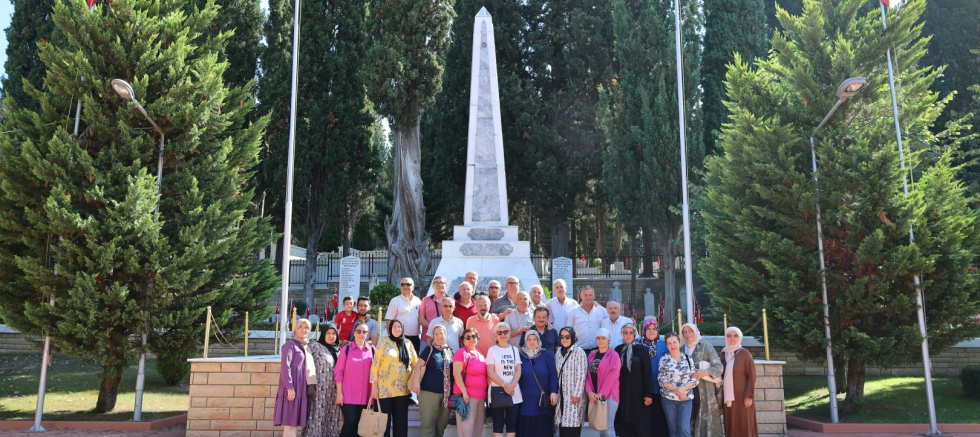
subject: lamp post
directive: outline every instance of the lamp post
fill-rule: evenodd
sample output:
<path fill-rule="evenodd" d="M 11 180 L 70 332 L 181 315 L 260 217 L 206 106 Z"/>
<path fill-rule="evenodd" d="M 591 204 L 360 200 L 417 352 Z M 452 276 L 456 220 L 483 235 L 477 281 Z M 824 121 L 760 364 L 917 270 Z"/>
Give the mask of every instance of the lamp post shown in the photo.
<path fill-rule="evenodd" d="M 838 100 L 809 137 L 811 152 L 813 177 L 815 182 L 817 234 L 823 303 L 825 339 L 826 343 L 827 376 L 830 401 L 831 423 L 839 423 L 837 400 L 837 394 L 834 371 L 831 336 L 829 320 L 829 304 L 827 286 L 825 259 L 823 244 L 820 202 L 819 201 L 819 186 L 817 172 L 817 166 L 814 137 L 841 105 L 849 98 L 853 96 L 863 88 L 867 81 L 865 77 L 852 77 L 844 81 L 839 87 L 836 92 Z"/>
<path fill-rule="evenodd" d="M 165 135 L 157 123 L 149 116 L 147 112 L 135 97 L 132 87 L 125 81 L 121 79 L 112 79 L 111 84 L 114 91 L 121 97 L 133 103 L 151 124 L 160 136 L 157 169 L 156 188 L 157 200 L 154 212 L 155 218 L 159 215 L 161 187 L 163 172 L 163 158 Z M 137 380 L 135 390 L 134 421 L 142 421 L 142 401 L 145 382 L 145 351 L 147 344 L 147 332 L 149 328 L 149 315 L 145 321 L 146 325 L 141 337 L 143 349 L 139 359 Z M 148 289 L 145 305 L 147 306 L 151 291 Z"/>
<path fill-rule="evenodd" d="M 921 354 L 923 366 L 923 374 L 925 383 L 930 430 L 925 435 L 942 435 L 938 428 L 931 372 L 931 361 L 928 343 L 926 320 L 924 312 L 924 294 L 919 273 L 913 273 L 913 281 L 916 289 L 917 309 L 917 315 L 921 339 Z M 900 159 L 900 165 L 903 175 L 903 190 L 906 200 L 909 194 L 908 179 L 906 172 L 905 157 L 897 101 L 895 80 L 891 53 L 892 49 L 886 49 L 886 57 L 894 122 Z M 887 23 L 885 3 L 879 2 L 883 27 L 887 32 Z M 914 230 L 910 223 L 909 236 L 909 243 L 914 245 Z"/>

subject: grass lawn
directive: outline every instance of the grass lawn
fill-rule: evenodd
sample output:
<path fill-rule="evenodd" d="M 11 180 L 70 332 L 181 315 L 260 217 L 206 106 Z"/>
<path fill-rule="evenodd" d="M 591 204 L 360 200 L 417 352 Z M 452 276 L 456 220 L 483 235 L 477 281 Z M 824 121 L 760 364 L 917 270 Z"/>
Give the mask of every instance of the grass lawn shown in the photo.
<path fill-rule="evenodd" d="M 928 423 L 928 413 L 924 380 L 920 377 L 869 377 L 865 386 L 865 403 L 857 413 L 839 415 L 841 422 L 856 423 Z M 788 376 L 784 378 L 786 413 L 797 416 L 829 423 L 829 399 L 826 376 Z M 938 423 L 980 423 L 980 401 L 966 398 L 958 378 L 933 378 L 933 385 Z M 838 407 L 843 405 L 844 393 L 838 393 Z"/>
<path fill-rule="evenodd" d="M 132 420 L 134 407 L 134 392 L 138 362 L 134 360 L 124 372 L 120 385 L 115 411 L 105 414 L 96 414 L 91 412 L 97 400 L 101 371 L 99 367 L 82 363 L 70 357 L 55 355 L 48 373 L 43 420 L 119 421 Z M 33 420 L 36 407 L 41 358 L 39 354 L 28 356 L 0 356 L 0 420 Z M 187 409 L 189 381 L 185 381 L 174 387 L 168 387 L 156 371 L 156 359 L 147 359 L 145 389 L 143 399 L 143 420 L 154 420 L 184 413 Z"/>

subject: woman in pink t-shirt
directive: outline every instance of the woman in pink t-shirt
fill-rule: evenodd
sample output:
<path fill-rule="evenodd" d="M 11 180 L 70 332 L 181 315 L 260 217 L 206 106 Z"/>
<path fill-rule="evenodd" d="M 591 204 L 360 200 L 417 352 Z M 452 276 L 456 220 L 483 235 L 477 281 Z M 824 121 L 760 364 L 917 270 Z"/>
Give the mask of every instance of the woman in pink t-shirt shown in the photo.
<path fill-rule="evenodd" d="M 453 390 L 454 394 L 462 395 L 463 401 L 469 405 L 469 415 L 464 421 L 457 412 L 457 429 L 458 437 L 478 437 L 482 435 L 485 412 L 484 402 L 486 401 L 488 390 L 486 357 L 476 347 L 480 336 L 477 330 L 473 328 L 469 328 L 463 331 L 460 342 L 463 346 L 454 354 L 453 363 L 453 372 L 456 380 Z"/>

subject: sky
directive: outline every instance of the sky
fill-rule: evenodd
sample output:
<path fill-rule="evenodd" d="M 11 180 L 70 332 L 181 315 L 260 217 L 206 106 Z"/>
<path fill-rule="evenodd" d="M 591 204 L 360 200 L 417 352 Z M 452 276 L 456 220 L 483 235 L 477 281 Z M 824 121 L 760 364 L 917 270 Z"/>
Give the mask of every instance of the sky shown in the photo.
<path fill-rule="evenodd" d="M 11 0 L 0 0 L 0 30 L 5 30 L 10 26 L 11 18 L 14 8 L 13 4 Z M 7 57 L 7 45 L 6 32 L 3 32 L 0 36 L 0 76 L 7 76 L 4 67 Z M 268 0 L 261 0 L 260 4 L 263 11 L 268 11 Z"/>

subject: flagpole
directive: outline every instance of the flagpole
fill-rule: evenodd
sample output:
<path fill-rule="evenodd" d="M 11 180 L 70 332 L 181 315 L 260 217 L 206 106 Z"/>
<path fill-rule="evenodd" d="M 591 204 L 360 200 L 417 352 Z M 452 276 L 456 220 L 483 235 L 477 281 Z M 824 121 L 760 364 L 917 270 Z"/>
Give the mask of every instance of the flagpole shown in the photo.
<path fill-rule="evenodd" d="M 678 100 L 679 122 L 682 189 L 683 232 L 685 267 L 685 283 L 688 320 L 693 319 L 693 267 L 691 250 L 690 215 L 688 187 L 685 116 L 684 103 L 681 30 L 680 11 L 679 0 L 675 0 L 675 33 Z"/>
<path fill-rule="evenodd" d="M 287 169 L 286 194 L 285 204 L 282 268 L 281 301 L 283 309 L 286 309 L 289 291 L 291 226 L 292 218 L 293 188 L 296 126 L 298 99 L 298 81 L 300 33 L 300 0 L 295 0 L 294 11 L 294 31 L 292 61 L 292 76 L 290 118 Z M 283 334 L 280 339 L 280 349 L 289 337 L 287 333 L 287 317 L 281 317 L 280 330 Z"/>
<path fill-rule="evenodd" d="M 930 431 L 925 435 L 939 435 L 943 434 L 938 430 L 931 371 L 931 359 L 929 353 L 926 320 L 924 312 L 924 294 L 919 273 L 913 273 L 913 279 L 916 290 L 917 315 L 921 339 L 921 352 L 928 408 Z M 908 179 L 906 171 L 903 142 L 897 102 L 896 88 L 890 48 L 886 48 L 886 57 L 895 129 L 900 160 L 900 166 L 903 176 L 903 190 L 905 198 L 909 197 Z M 887 32 L 886 4 L 887 0 L 879 1 L 883 27 Z M 909 234 L 909 244 L 914 244 L 914 230 L 910 223 Z"/>

